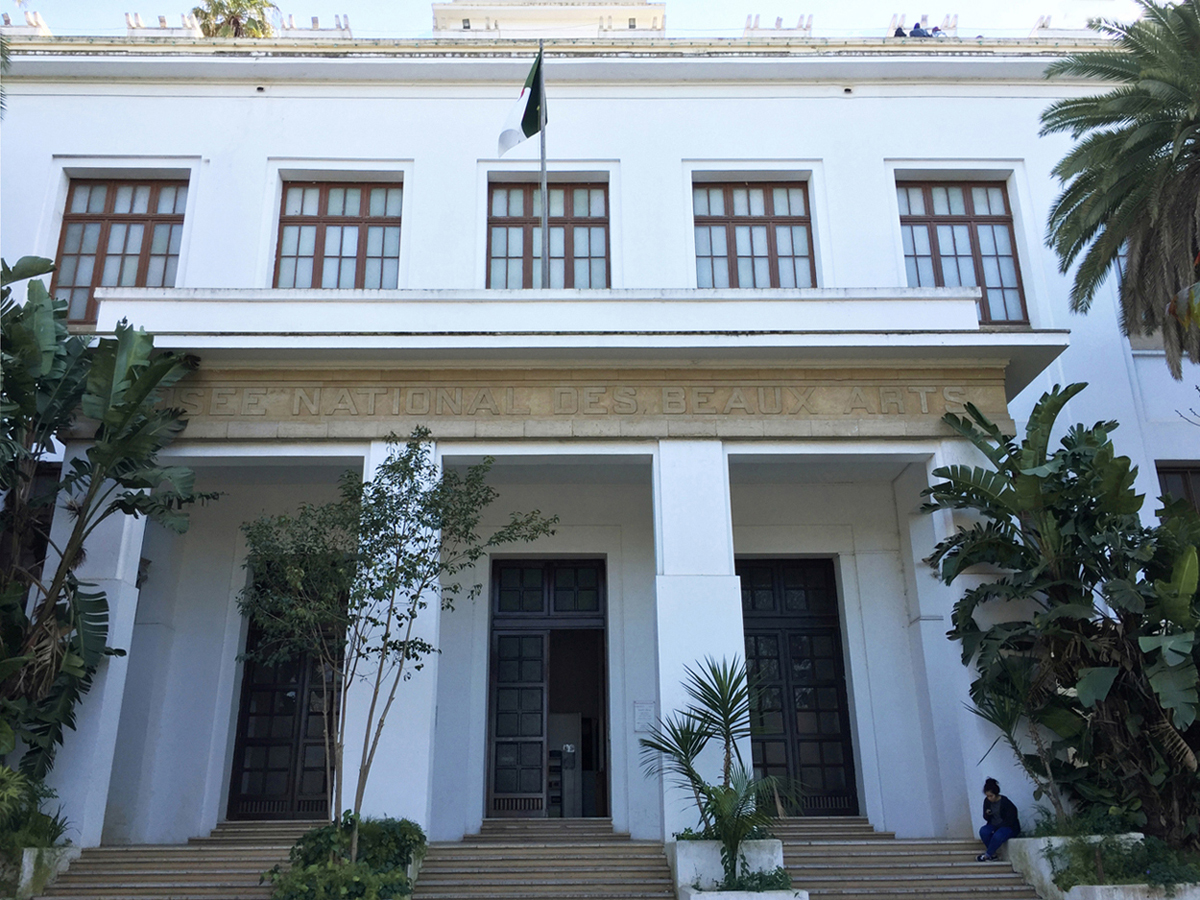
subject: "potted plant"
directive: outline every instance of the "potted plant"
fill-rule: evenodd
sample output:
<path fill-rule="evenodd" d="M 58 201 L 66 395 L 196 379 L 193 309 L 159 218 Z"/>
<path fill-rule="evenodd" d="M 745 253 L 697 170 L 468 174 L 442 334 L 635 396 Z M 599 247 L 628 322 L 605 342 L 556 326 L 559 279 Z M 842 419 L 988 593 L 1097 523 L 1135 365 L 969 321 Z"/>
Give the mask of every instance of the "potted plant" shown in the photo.
<path fill-rule="evenodd" d="M 707 900 L 735 900 L 752 894 L 765 900 L 807 900 L 808 892 L 791 888 L 790 877 L 783 867 L 782 843 L 769 837 L 768 825 L 782 807 L 781 798 L 789 789 L 779 778 L 755 778 L 745 763 L 738 743 L 750 738 L 753 691 L 744 662 L 735 657 L 732 662 L 707 658 L 694 668 L 686 668 L 683 686 L 690 699 L 688 706 L 658 721 L 648 737 L 640 740 L 644 768 L 648 776 L 665 776 L 693 797 L 699 814 L 699 829 L 681 832 L 667 848 L 681 899 L 703 892 Z M 700 772 L 697 759 L 713 743 L 721 750 L 721 773 L 718 783 L 710 783 Z"/>

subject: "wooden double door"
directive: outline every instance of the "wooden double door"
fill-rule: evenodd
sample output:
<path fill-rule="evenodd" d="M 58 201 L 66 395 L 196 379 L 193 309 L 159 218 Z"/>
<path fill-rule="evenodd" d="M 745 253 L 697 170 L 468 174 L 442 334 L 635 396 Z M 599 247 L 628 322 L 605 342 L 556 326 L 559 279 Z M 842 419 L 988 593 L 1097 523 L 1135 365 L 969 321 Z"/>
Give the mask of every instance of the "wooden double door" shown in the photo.
<path fill-rule="evenodd" d="M 249 659 L 245 664 L 227 812 L 228 819 L 328 819 L 326 752 L 322 709 L 337 696 L 331 676 L 317 661 L 304 656 L 276 666 L 266 666 Z M 247 650 L 253 650 L 258 644 L 257 630 L 251 625 Z"/>
<path fill-rule="evenodd" d="M 604 614 L 605 604 L 604 563 L 600 560 L 519 560 L 494 562 L 491 595 L 492 602 L 487 817 L 586 817 L 608 815 L 606 682 Z"/>
<path fill-rule="evenodd" d="M 803 807 L 789 810 L 794 814 L 858 816 L 859 807 L 836 585 L 832 559 L 738 559 L 735 572 L 740 576 L 747 668 L 760 687 L 752 713 L 752 749 L 755 774 L 779 776 L 802 784 Z"/>

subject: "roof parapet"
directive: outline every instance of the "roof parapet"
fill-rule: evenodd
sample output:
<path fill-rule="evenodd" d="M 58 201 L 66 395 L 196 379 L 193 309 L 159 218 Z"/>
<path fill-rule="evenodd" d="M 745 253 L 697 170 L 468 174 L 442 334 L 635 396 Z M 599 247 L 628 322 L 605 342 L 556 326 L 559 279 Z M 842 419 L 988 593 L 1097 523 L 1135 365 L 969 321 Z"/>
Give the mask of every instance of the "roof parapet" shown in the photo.
<path fill-rule="evenodd" d="M 1034 39 L 1089 38 L 1097 38 L 1097 33 L 1088 28 L 1053 28 L 1051 24 L 1051 15 L 1047 14 L 1039 17 L 1029 36 Z"/>
<path fill-rule="evenodd" d="M 310 40 L 352 40 L 353 36 L 351 30 L 348 15 L 334 15 L 335 26 L 331 28 L 321 28 L 318 16 L 311 17 L 311 27 L 297 26 L 294 15 L 290 14 L 283 20 L 280 36 L 287 39 Z"/>
<path fill-rule="evenodd" d="M 143 20 L 140 13 L 131 14 L 127 12 L 125 18 L 127 37 L 136 38 L 170 38 L 195 39 L 204 37 L 203 33 L 195 16 L 190 14 L 181 14 L 181 27 L 168 27 L 166 16 L 159 15 L 157 26 L 147 26 Z"/>
<path fill-rule="evenodd" d="M 0 31 L 6 36 L 52 36 L 52 33 L 39 12 L 33 11 L 24 11 L 25 25 L 13 25 L 9 14 L 4 12 L 0 18 Z"/>
<path fill-rule="evenodd" d="M 760 26 L 760 18 L 759 14 L 747 15 L 743 36 L 745 38 L 811 38 L 813 18 L 812 14 L 807 15 L 807 20 L 802 13 L 795 28 L 783 28 L 783 17 L 776 17 L 773 28 L 765 28 Z"/>

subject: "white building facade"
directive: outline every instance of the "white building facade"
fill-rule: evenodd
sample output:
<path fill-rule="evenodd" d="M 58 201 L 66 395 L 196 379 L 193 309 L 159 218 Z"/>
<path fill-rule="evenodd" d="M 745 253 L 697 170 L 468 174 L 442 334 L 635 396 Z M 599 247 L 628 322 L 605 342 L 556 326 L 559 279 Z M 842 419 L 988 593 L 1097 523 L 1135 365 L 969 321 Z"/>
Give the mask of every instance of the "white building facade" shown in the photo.
<path fill-rule="evenodd" d="M 1026 807 L 1031 794 L 1001 749 L 980 763 L 994 737 L 964 706 L 969 675 L 945 634 L 958 590 L 942 587 L 922 561 L 954 522 L 918 511 L 933 468 L 974 457 L 939 419 L 970 401 L 1009 428 L 1052 383 L 1091 381 L 1063 421 L 1121 420 L 1117 446 L 1141 467 L 1139 488 L 1157 497 L 1157 471 L 1187 471 L 1197 433 L 1175 413 L 1194 405 L 1193 378 L 1171 382 L 1159 351 L 1132 348 L 1118 331 L 1114 285 L 1085 319 L 1067 313 L 1068 284 L 1041 240 L 1065 138 L 1037 138 L 1039 113 L 1053 99 L 1096 87 L 1043 79 L 1063 41 L 630 41 L 617 34 L 546 44 L 552 289 L 532 289 L 541 246 L 534 214 L 537 140 L 497 158 L 496 138 L 536 47 L 508 39 L 323 42 L 14 38 L 3 135 L 2 255 L 53 257 L 77 328 L 105 333 L 122 317 L 156 335 L 156 346 L 198 353 L 203 368 L 173 394 L 191 422 L 168 456 L 197 469 L 199 488 L 223 492 L 180 537 L 139 521 L 113 522 L 89 554 L 87 575 L 109 590 L 113 645 L 130 651 L 103 669 L 52 774 L 82 845 L 180 842 L 226 819 L 323 815 L 320 750 L 309 738 L 304 673 L 255 672 L 238 660 L 250 636 L 235 599 L 245 583 L 243 521 L 332 497 L 345 468 L 370 474 L 386 453 L 386 436 L 426 424 L 447 467 L 495 456 L 493 524 L 533 507 L 561 519 L 554 536 L 499 552 L 477 568 L 482 597 L 423 623 L 441 653 L 403 686 L 371 778 L 366 812 L 414 818 L 436 839 L 455 840 L 495 815 L 607 816 L 635 837 L 662 839 L 695 822 L 683 795 L 643 773 L 637 745 L 650 721 L 682 705 L 684 668 L 706 657 L 748 656 L 768 688 L 752 749 L 758 769 L 803 779 L 812 813 L 860 815 L 904 837 L 970 834 L 983 776 L 995 773 Z"/>

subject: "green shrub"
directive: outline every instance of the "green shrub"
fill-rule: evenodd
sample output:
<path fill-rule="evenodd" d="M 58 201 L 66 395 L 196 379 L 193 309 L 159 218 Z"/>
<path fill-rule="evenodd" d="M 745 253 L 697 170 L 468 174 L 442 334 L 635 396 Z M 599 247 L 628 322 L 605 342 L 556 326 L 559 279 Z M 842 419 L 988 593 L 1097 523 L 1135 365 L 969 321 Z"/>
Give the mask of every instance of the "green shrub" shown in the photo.
<path fill-rule="evenodd" d="M 402 867 L 379 872 L 363 861 L 352 863 L 339 859 L 309 865 L 294 867 L 286 872 L 280 872 L 278 866 L 265 876 L 275 885 L 271 900 L 385 900 L 411 894 L 411 885 Z"/>
<path fill-rule="evenodd" d="M 786 890 L 792 888 L 792 879 L 786 868 L 778 867 L 769 871 L 748 872 L 744 869 L 731 883 L 727 881 L 721 886 L 721 890 L 758 892 Z M 746 863 L 744 855 L 742 861 L 744 867 Z"/>
<path fill-rule="evenodd" d="M 14 895 L 21 866 L 21 850 L 27 847 L 43 848 L 53 846 L 61 841 L 68 825 L 60 810 L 51 815 L 40 810 L 43 803 L 56 797 L 55 793 L 38 780 L 6 766 L 0 765 L 0 896 Z"/>
<path fill-rule="evenodd" d="M 406 819 L 364 819 L 360 821 L 357 861 L 349 863 L 350 845 L 355 817 L 348 811 L 340 821 L 315 828 L 303 835 L 289 852 L 289 870 L 276 866 L 264 874 L 263 879 L 275 885 L 272 900 L 380 900 L 412 893 L 406 869 L 414 858 L 423 856 L 426 840 L 421 827 Z"/>
<path fill-rule="evenodd" d="M 715 833 L 714 829 L 710 826 L 697 831 L 689 827 L 673 834 L 675 839 L 681 841 L 714 841 L 719 840 Z M 774 836 L 767 828 L 756 826 L 748 831 L 748 835 L 743 840 L 771 840 Z"/>
<path fill-rule="evenodd" d="M 1052 811 L 1040 806 L 1036 811 L 1036 823 L 1031 832 L 1022 835 L 1038 838 L 1045 837 L 1071 837 L 1091 835 L 1106 835 L 1127 833 L 1140 830 L 1136 825 L 1118 811 L 1100 806 L 1090 806 L 1077 811 L 1060 823 Z"/>
<path fill-rule="evenodd" d="M 1060 847 L 1047 849 L 1046 854 L 1054 872 L 1053 882 L 1064 892 L 1079 884 L 1147 884 L 1163 889 L 1168 897 L 1173 896 L 1176 884 L 1200 883 L 1200 859 L 1171 850 L 1162 840 L 1150 837 L 1134 842 L 1122 841 L 1110 834 L 1097 841 L 1089 841 L 1081 837 L 1074 837 Z"/>

